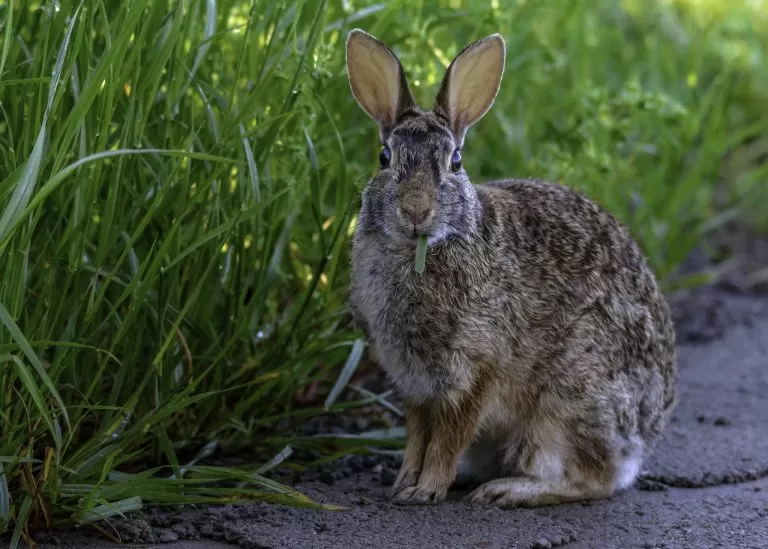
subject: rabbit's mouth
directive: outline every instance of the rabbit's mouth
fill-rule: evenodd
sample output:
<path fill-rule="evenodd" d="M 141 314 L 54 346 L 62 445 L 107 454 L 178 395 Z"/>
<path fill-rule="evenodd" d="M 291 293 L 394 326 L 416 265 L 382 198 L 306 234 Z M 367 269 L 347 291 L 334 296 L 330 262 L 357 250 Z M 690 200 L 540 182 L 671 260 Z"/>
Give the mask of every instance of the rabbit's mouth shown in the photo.
<path fill-rule="evenodd" d="M 432 209 L 414 214 L 413 212 L 404 212 L 402 208 L 398 208 L 396 218 L 396 232 L 401 239 L 406 240 L 410 243 L 415 243 L 418 238 L 422 236 L 432 237 L 434 230 L 435 213 Z"/>
<path fill-rule="evenodd" d="M 390 226 L 385 233 L 392 239 L 399 244 L 408 247 L 416 246 L 417 242 L 420 237 L 426 236 L 427 240 L 428 246 L 432 246 L 446 240 L 453 234 L 449 227 L 445 227 L 436 223 L 434 219 L 428 224 L 424 225 L 418 225 L 403 223 L 398 219 L 394 227 Z"/>
<path fill-rule="evenodd" d="M 425 222 L 418 224 L 410 223 L 398 213 L 394 222 L 387 227 L 385 231 L 388 236 L 400 244 L 408 247 L 415 246 L 420 237 L 426 236 L 428 245 L 431 246 L 448 241 L 466 234 L 456 223 L 451 223 L 442 218 L 439 212 L 433 212 Z"/>

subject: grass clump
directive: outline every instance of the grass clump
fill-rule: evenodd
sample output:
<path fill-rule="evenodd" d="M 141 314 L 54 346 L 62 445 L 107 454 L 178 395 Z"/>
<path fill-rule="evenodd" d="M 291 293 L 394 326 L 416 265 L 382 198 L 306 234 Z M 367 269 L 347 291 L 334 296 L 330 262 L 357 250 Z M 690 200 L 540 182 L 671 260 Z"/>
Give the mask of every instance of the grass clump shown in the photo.
<path fill-rule="evenodd" d="M 494 109 L 473 129 L 465 150 L 465 166 L 475 180 L 511 175 L 553 178 L 586 191 L 629 224 L 665 282 L 672 284 L 677 267 L 708 230 L 743 213 L 765 224 L 765 211 L 751 205 L 764 196 L 766 114 L 768 25 L 755 2 L 732 2 L 714 13 L 705 2 L 573 1 L 565 11 L 556 0 L 511 3 L 462 1 L 221 0 L 108 2 L 102 0 L 6 1 L 0 7 L 0 530 L 11 534 L 13 545 L 37 527 L 90 523 L 150 504 L 266 500 L 313 506 L 306 497 L 263 476 L 269 468 L 289 456 L 285 439 L 267 435 L 277 422 L 350 406 L 337 399 L 364 351 L 343 310 L 348 242 L 362 179 L 374 169 L 376 131 L 352 101 L 342 63 L 346 30 L 359 25 L 392 45 L 403 61 L 417 97 L 427 106 L 448 62 L 467 42 L 500 31 L 508 42 L 507 72 Z M 252 467 L 210 467 L 204 460 L 217 448 L 255 447 L 258 457 Z M 328 399 L 314 407 L 296 408 L 295 391 L 318 381 Z M 315 440 L 295 439 L 292 448 L 314 447 Z M 341 364 L 339 383 L 330 386 Z"/>

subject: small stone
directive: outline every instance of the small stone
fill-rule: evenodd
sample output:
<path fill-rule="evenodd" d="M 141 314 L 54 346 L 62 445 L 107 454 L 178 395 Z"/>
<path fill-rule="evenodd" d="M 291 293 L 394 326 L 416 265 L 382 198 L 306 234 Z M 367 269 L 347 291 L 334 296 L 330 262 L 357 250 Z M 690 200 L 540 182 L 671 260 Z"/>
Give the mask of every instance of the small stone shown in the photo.
<path fill-rule="evenodd" d="M 151 521 L 154 526 L 160 528 L 168 526 L 169 522 L 168 518 L 161 515 L 155 515 L 157 516 L 153 516 Z"/>
<path fill-rule="evenodd" d="M 176 523 L 171 526 L 171 530 L 176 533 L 179 537 L 179 539 L 198 539 L 199 535 L 195 527 L 191 524 L 187 522 L 188 523 Z"/>
<path fill-rule="evenodd" d="M 143 544 L 148 543 L 154 540 L 153 531 L 148 521 L 140 518 L 134 518 L 131 520 L 121 520 L 114 523 L 117 530 L 122 539 L 130 543 Z"/>
<path fill-rule="evenodd" d="M 352 456 L 348 462 L 349 469 L 354 473 L 358 473 L 362 472 L 364 468 L 362 460 L 357 456 Z"/>
<path fill-rule="evenodd" d="M 157 530 L 157 537 L 159 542 L 165 543 L 169 543 L 174 542 L 179 540 L 179 536 L 171 530 L 163 529 Z"/>
<path fill-rule="evenodd" d="M 375 465 L 372 469 L 372 473 L 375 475 L 381 475 L 384 469 L 383 465 L 379 463 Z"/>
<path fill-rule="evenodd" d="M 542 538 L 535 542 L 532 546 L 533 549 L 551 549 L 552 545 L 550 541 L 546 539 Z"/>
<path fill-rule="evenodd" d="M 329 471 L 323 471 L 318 475 L 318 479 L 322 482 L 328 485 L 334 485 L 336 480 L 333 474 Z"/>
<path fill-rule="evenodd" d="M 719 426 L 728 426 L 732 424 L 731 420 L 729 418 L 722 416 L 720 416 L 714 420 L 714 425 Z"/>

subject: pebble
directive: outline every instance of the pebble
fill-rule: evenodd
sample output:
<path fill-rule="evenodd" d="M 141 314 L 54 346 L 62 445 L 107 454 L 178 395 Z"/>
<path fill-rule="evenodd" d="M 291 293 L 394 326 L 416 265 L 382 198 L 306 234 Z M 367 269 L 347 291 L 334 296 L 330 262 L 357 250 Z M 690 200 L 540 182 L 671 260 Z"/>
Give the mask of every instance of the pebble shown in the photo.
<path fill-rule="evenodd" d="M 336 479 L 334 475 L 329 471 L 323 471 L 318 475 L 318 479 L 322 482 L 329 485 L 333 485 L 335 483 Z"/>
<path fill-rule="evenodd" d="M 174 532 L 170 530 L 163 529 L 157 531 L 157 537 L 160 542 L 167 543 L 174 542 L 179 540 L 179 536 Z"/>
<path fill-rule="evenodd" d="M 351 471 L 355 473 L 361 473 L 364 469 L 363 461 L 357 456 L 351 456 L 347 463 Z"/>

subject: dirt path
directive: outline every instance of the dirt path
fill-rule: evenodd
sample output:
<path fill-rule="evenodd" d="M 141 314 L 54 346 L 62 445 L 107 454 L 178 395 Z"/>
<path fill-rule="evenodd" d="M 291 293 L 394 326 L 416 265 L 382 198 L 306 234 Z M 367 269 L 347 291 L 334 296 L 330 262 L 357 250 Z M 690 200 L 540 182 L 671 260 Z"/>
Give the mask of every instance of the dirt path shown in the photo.
<path fill-rule="evenodd" d="M 667 435 L 646 465 L 648 481 L 607 501 L 525 510 L 505 510 L 472 506 L 456 501 L 460 494 L 451 494 L 454 500 L 436 507 L 402 508 L 388 504 L 380 466 L 358 472 L 336 481 L 303 483 L 298 487 L 320 501 L 350 506 L 346 512 L 311 511 L 261 505 L 187 512 L 162 524 L 134 520 L 134 542 L 188 540 L 161 546 L 167 549 L 197 549 L 232 546 L 248 548 L 352 548 L 365 547 L 410 548 L 538 548 L 542 547 L 595 548 L 768 548 L 768 298 L 757 298 L 707 290 L 674 304 L 680 339 L 680 402 Z M 70 534 L 57 535 L 58 547 L 108 548 L 116 546 Z M 44 548 L 57 546 L 46 542 Z"/>

